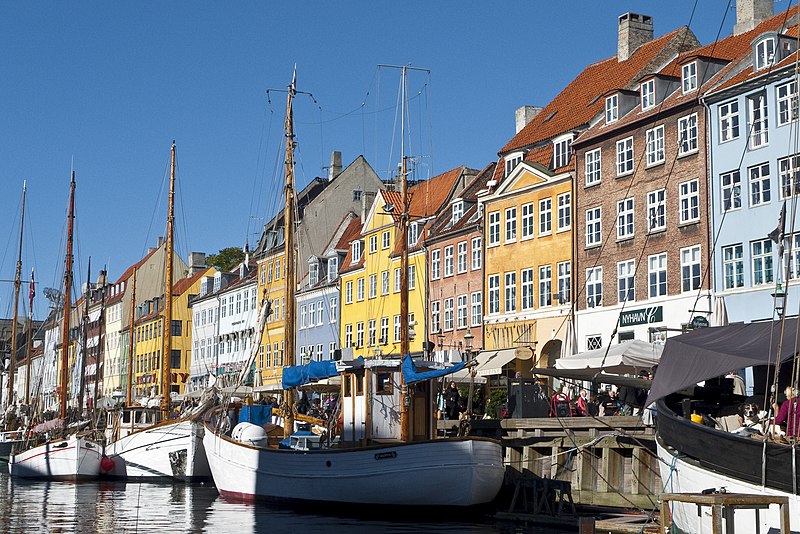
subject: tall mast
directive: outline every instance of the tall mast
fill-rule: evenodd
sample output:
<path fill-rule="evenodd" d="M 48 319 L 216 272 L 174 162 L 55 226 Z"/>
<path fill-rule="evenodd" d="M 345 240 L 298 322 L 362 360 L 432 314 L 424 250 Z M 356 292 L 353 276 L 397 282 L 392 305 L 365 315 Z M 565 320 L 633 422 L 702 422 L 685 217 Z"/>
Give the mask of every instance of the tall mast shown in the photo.
<path fill-rule="evenodd" d="M 101 301 L 100 314 L 98 320 L 98 342 L 95 348 L 95 373 L 93 397 L 92 405 L 94 410 L 97 410 L 98 391 L 100 374 L 100 356 L 104 354 L 103 348 L 104 346 L 103 334 L 105 325 L 105 310 L 106 298 L 107 276 L 107 266 L 104 266 L 104 274 L 102 278 L 101 295 Z"/>
<path fill-rule="evenodd" d="M 164 315 L 162 331 L 163 338 L 162 355 L 162 393 L 161 406 L 162 414 L 165 421 L 169 416 L 170 409 L 171 371 L 170 367 L 172 344 L 171 334 L 172 312 L 173 261 L 174 245 L 174 201 L 175 179 L 176 146 L 174 140 L 171 147 L 170 187 L 167 226 L 164 308 Z"/>
<path fill-rule="evenodd" d="M 60 381 L 61 394 L 60 399 L 60 417 L 65 420 L 67 412 L 67 381 L 68 375 L 67 370 L 69 358 L 68 352 L 69 346 L 69 317 L 71 304 L 70 295 L 72 283 L 73 247 L 74 212 L 75 178 L 74 169 L 71 174 L 69 208 L 67 224 L 67 241 L 65 261 L 63 326 L 62 335 L 62 347 Z"/>
<path fill-rule="evenodd" d="M 14 283 L 14 301 L 11 334 L 11 356 L 9 360 L 8 377 L 8 388 L 7 405 L 9 406 L 13 403 L 14 393 L 14 375 L 17 353 L 17 321 L 19 298 L 21 283 L 22 255 L 24 221 L 25 209 L 26 183 L 24 180 L 23 187 L 21 218 L 19 236 L 19 244 Z"/>
<path fill-rule="evenodd" d="M 134 267 L 132 286 L 131 302 L 130 307 L 129 334 L 129 342 L 128 367 L 128 376 L 126 392 L 126 406 L 131 406 L 132 402 L 132 392 L 133 370 L 135 343 L 135 332 L 134 328 L 135 314 L 136 282 L 136 268 Z"/>
<path fill-rule="evenodd" d="M 88 333 L 89 321 L 88 317 L 89 313 L 90 296 L 91 286 L 90 288 L 91 272 L 91 256 L 88 260 L 86 291 L 84 298 L 84 310 L 82 320 L 83 325 L 82 332 L 82 346 L 81 365 L 79 377 L 80 379 L 79 389 L 78 408 L 82 415 L 83 409 L 86 380 L 86 371 L 88 355 Z"/>
<path fill-rule="evenodd" d="M 402 212 L 400 218 L 400 252 L 401 262 L 400 285 L 400 332 L 401 344 L 400 348 L 401 358 L 410 353 L 409 332 L 409 282 L 408 278 L 409 270 L 408 244 L 409 222 L 409 211 L 407 173 L 407 157 L 405 153 L 405 111 L 406 89 L 406 67 L 403 65 L 401 72 L 401 156 L 400 183 L 402 207 Z M 401 372 L 401 412 L 400 425 L 401 441 L 407 441 L 409 437 L 409 409 L 408 388 L 404 380 Z"/>
<path fill-rule="evenodd" d="M 286 289 L 285 319 L 284 328 L 285 352 L 284 366 L 295 366 L 295 340 L 294 336 L 295 320 L 295 293 L 296 289 L 295 270 L 295 242 L 294 238 L 295 210 L 294 165 L 293 157 L 294 151 L 293 112 L 292 106 L 294 97 L 296 93 L 296 67 L 287 94 L 287 105 L 285 129 L 286 143 L 285 166 L 285 186 L 284 233 L 285 237 L 284 258 L 286 269 L 285 283 Z M 294 392 L 286 389 L 285 393 L 287 409 L 284 414 L 284 435 L 287 439 L 293 432 L 294 422 L 293 412 L 294 406 Z"/>

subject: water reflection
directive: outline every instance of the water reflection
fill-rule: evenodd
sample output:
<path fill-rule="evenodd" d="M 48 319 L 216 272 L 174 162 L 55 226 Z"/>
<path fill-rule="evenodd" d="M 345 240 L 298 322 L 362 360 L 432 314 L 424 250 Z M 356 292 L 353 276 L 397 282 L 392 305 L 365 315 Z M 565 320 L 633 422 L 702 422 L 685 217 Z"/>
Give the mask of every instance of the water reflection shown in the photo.
<path fill-rule="evenodd" d="M 230 502 L 220 498 L 212 485 L 194 485 L 146 484 L 103 481 L 84 483 L 41 482 L 10 479 L 6 464 L 0 464 L 0 528 L 5 532 L 30 534 L 37 532 L 96 534 L 190 532 L 234 532 L 239 533 L 320 531 L 325 530 L 346 531 L 350 534 L 371 533 L 404 533 L 408 532 L 471 533 L 547 532 L 484 523 L 480 520 L 461 521 L 452 517 L 446 522 L 427 519 L 379 520 L 316 514 L 312 505 L 306 510 Z"/>

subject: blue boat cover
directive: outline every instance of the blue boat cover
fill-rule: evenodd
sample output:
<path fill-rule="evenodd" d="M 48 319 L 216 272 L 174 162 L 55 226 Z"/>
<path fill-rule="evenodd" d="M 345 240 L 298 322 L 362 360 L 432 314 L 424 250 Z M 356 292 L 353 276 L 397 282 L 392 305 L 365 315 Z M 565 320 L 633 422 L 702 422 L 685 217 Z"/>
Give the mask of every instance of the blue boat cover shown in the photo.
<path fill-rule="evenodd" d="M 303 385 L 315 380 L 327 378 L 338 375 L 334 359 L 333 360 L 313 361 L 304 365 L 285 367 L 283 368 L 282 383 L 282 387 L 284 390 Z"/>
<path fill-rule="evenodd" d="M 410 355 L 404 355 L 402 363 L 402 370 L 405 383 L 410 383 L 425 380 L 435 379 L 458 371 L 464 368 L 466 364 L 462 362 L 447 368 L 420 372 L 418 372 L 414 363 Z"/>

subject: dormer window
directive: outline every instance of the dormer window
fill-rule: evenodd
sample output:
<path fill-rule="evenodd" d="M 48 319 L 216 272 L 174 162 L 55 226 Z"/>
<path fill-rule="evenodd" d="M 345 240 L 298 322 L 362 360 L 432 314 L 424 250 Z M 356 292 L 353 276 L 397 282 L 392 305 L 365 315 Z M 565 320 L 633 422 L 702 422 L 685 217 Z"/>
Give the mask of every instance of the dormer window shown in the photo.
<path fill-rule="evenodd" d="M 335 280 L 338 276 L 338 260 L 339 260 L 338 256 L 333 256 L 328 259 L 328 272 L 327 276 L 329 281 Z"/>
<path fill-rule="evenodd" d="M 414 245 L 417 241 L 419 236 L 419 227 L 418 223 L 414 222 L 409 225 L 408 234 L 408 245 L 410 246 Z"/>
<path fill-rule="evenodd" d="M 313 258 L 309 264 L 309 286 L 312 287 L 316 285 L 319 281 L 319 259 Z"/>
<path fill-rule="evenodd" d="M 651 108 L 655 106 L 655 79 L 651 79 L 641 84 L 641 109 L 646 110 Z"/>
<path fill-rule="evenodd" d="M 607 124 L 612 123 L 617 121 L 619 117 L 619 108 L 618 104 L 619 102 L 619 98 L 617 94 L 607 97 L 605 103 L 605 115 Z"/>
<path fill-rule="evenodd" d="M 352 250 L 352 256 L 351 263 L 357 263 L 360 261 L 362 253 L 362 243 L 360 240 L 356 240 L 351 244 Z"/>
<path fill-rule="evenodd" d="M 208 293 L 208 277 L 204 277 L 201 281 L 201 289 L 200 294 L 204 294 Z"/>
<path fill-rule="evenodd" d="M 221 273 L 216 273 L 214 277 L 213 287 L 214 292 L 218 292 L 220 290 L 221 282 Z"/>
<path fill-rule="evenodd" d="M 766 38 L 756 43 L 755 58 L 755 70 L 757 71 L 771 66 L 773 63 L 775 55 L 775 42 L 774 38 Z"/>
<path fill-rule="evenodd" d="M 691 92 L 697 89 L 697 62 L 693 62 L 682 66 L 682 89 L 684 94 Z"/>
<path fill-rule="evenodd" d="M 553 168 L 556 169 L 566 166 L 568 164 L 571 154 L 572 135 L 558 139 L 554 141 L 554 164 Z"/>
<path fill-rule="evenodd" d="M 464 211 L 464 206 L 463 201 L 458 201 L 452 205 L 452 217 L 451 224 L 458 222 L 463 215 Z"/>
<path fill-rule="evenodd" d="M 505 176 L 508 176 L 515 167 L 522 161 L 523 157 L 523 153 L 514 153 L 516 154 L 511 154 L 506 157 L 505 166 Z"/>

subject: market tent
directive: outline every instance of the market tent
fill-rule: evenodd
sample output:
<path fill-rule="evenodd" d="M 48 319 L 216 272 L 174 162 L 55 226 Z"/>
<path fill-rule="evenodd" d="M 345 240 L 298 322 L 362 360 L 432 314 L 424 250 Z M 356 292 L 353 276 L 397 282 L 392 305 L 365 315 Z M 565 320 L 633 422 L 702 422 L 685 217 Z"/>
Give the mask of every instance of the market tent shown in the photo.
<path fill-rule="evenodd" d="M 697 329 L 668 339 L 648 399 L 649 403 L 703 381 L 724 375 L 728 372 L 758 365 L 766 365 L 789 360 L 794 356 L 798 322 L 797 317 L 785 319 L 783 326 L 780 320 L 745 324 L 740 323 L 727 326 Z M 782 338 L 787 342 L 781 343 Z"/>
<path fill-rule="evenodd" d="M 573 355 L 567 355 L 557 359 L 555 363 L 557 369 L 571 370 L 584 369 L 593 369 L 614 374 L 635 373 L 639 370 L 648 370 L 659 363 L 663 346 L 638 340 L 630 340 L 606 347 Z"/>

